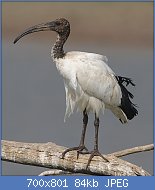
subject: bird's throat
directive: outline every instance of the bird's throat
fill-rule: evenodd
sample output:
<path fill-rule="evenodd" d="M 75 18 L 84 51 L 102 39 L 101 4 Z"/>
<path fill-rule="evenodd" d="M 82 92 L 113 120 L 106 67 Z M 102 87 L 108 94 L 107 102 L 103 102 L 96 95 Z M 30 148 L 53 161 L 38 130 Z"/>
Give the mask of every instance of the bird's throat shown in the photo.
<path fill-rule="evenodd" d="M 65 36 L 61 35 L 58 34 L 57 39 L 52 49 L 52 57 L 55 59 L 63 58 L 65 55 L 63 48 L 63 46 L 65 42 L 67 39 L 68 38 L 64 35 Z"/>

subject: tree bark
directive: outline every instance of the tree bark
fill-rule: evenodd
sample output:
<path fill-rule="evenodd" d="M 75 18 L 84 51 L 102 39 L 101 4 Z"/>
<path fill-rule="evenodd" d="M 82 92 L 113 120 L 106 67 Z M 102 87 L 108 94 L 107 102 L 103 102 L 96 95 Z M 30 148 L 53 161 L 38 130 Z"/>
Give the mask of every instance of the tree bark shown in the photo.
<path fill-rule="evenodd" d="M 121 159 L 120 159 L 115 156 L 120 156 L 127 155 L 127 151 L 130 154 L 141 151 L 146 151 L 153 150 L 154 148 L 153 144 L 134 148 L 113 153 L 112 154 L 104 155 L 110 162 L 105 162 L 102 158 L 95 156 L 86 171 L 86 167 L 89 155 L 82 155 L 80 154 L 78 160 L 77 158 L 76 151 L 68 152 L 63 160 L 61 157 L 62 153 L 66 148 L 55 144 L 50 142 L 51 143 L 29 143 L 10 141 L 2 140 L 2 160 L 12 162 L 28 165 L 32 165 L 39 166 L 47 168 L 56 169 L 66 171 L 73 173 L 79 173 L 93 175 L 121 176 L 150 176 L 150 174 L 146 171 L 140 167 Z"/>

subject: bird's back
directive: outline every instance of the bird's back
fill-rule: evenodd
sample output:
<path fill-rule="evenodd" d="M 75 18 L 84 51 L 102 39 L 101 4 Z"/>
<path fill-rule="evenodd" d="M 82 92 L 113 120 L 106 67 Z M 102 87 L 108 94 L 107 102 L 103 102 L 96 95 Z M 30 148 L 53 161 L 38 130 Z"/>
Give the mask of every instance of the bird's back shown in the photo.
<path fill-rule="evenodd" d="M 68 52 L 66 53 L 66 57 L 70 58 L 68 57 L 75 58 L 80 59 L 80 58 L 92 60 L 101 60 L 106 62 L 107 64 L 108 60 L 106 56 L 94 53 L 83 52 L 79 51 L 70 51 L 72 52 Z"/>
<path fill-rule="evenodd" d="M 70 51 L 72 52 L 67 52 L 65 56 L 65 59 L 71 62 L 69 63 L 75 62 L 75 61 L 80 64 L 81 62 L 83 65 L 83 67 L 87 65 L 87 66 L 90 65 L 100 68 L 104 70 L 108 70 L 108 72 L 113 73 L 114 73 L 110 67 L 108 65 L 108 60 L 106 56 L 94 53 L 83 52 L 77 51 Z"/>

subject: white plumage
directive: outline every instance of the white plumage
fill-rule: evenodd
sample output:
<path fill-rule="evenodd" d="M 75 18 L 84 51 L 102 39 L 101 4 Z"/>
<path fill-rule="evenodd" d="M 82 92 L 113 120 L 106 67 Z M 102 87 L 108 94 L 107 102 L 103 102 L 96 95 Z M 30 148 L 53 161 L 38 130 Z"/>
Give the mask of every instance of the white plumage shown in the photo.
<path fill-rule="evenodd" d="M 115 74 L 107 64 L 107 60 L 106 56 L 99 55 L 99 54 L 75 51 L 66 53 L 65 58 L 53 59 L 56 64 L 56 66 L 62 76 L 63 75 L 66 94 L 66 110 L 65 119 L 70 116 L 73 112 L 76 106 L 78 110 L 82 111 L 86 108 L 88 114 L 91 111 L 99 117 L 100 110 L 104 113 L 105 108 L 109 109 L 120 119 L 124 122 L 127 122 L 127 118 L 122 110 L 118 107 L 121 103 L 122 93 L 119 85 L 115 77 Z"/>
<path fill-rule="evenodd" d="M 73 112 L 75 108 L 83 112 L 83 128 L 80 142 L 79 146 L 70 148 L 65 150 L 62 154 L 62 158 L 64 158 L 66 153 L 73 150 L 77 150 L 77 159 L 80 153 L 91 153 L 86 167 L 87 169 L 91 161 L 94 156 L 99 156 L 108 161 L 98 150 L 98 141 L 99 119 L 99 115 L 102 110 L 103 114 L 106 108 L 111 110 L 114 114 L 122 123 L 126 123 L 128 119 L 130 120 L 138 114 L 134 104 L 130 100 L 133 96 L 126 88 L 123 83 L 126 83 L 126 86 L 130 84 L 134 86 L 135 85 L 130 78 L 122 77 L 115 74 L 107 64 L 107 60 L 106 56 L 99 55 L 99 54 L 75 51 L 64 53 L 63 46 L 68 37 L 70 33 L 70 24 L 65 18 L 61 18 L 54 21 L 41 24 L 32 27 L 28 29 L 17 37 L 14 42 L 15 43 L 21 38 L 26 35 L 34 32 L 45 31 L 49 30 L 57 32 L 58 36 L 56 42 L 53 47 L 51 52 L 53 60 L 55 63 L 57 68 L 62 76 L 63 76 L 66 94 L 66 108 L 65 119 L 70 116 Z M 89 152 L 84 143 L 86 130 L 88 121 L 88 116 L 89 112 L 93 112 L 95 115 L 94 125 L 95 127 L 95 134 L 94 151 Z"/>

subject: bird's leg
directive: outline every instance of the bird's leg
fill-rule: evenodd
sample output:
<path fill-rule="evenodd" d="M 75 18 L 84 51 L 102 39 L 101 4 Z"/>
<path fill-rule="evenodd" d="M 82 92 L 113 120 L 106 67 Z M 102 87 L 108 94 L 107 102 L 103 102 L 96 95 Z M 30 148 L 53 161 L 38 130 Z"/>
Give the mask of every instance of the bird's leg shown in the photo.
<path fill-rule="evenodd" d="M 95 119 L 94 123 L 95 129 L 95 138 L 94 145 L 94 149 L 90 154 L 90 158 L 89 156 L 88 162 L 86 168 L 87 170 L 88 168 L 88 167 L 91 161 L 94 156 L 100 156 L 101 157 L 108 162 L 110 161 L 106 158 L 99 152 L 98 147 L 98 137 L 99 123 L 99 119 L 96 115 L 95 113 Z"/>
<path fill-rule="evenodd" d="M 79 146 L 66 149 L 62 154 L 62 158 L 64 158 L 65 154 L 70 151 L 77 150 L 77 160 L 78 158 L 80 153 L 88 153 L 88 149 L 85 147 L 84 143 L 86 131 L 88 120 L 88 116 L 86 112 L 86 108 L 83 112 L 83 127 L 82 131 L 81 138 Z M 84 150 L 85 150 L 85 152 L 81 152 Z"/>
<path fill-rule="evenodd" d="M 77 160 L 79 156 L 79 153 L 88 153 L 88 149 L 85 147 L 84 143 L 86 131 L 87 126 L 88 122 L 88 116 L 86 112 L 86 108 L 83 112 L 83 127 L 82 131 L 81 138 L 79 146 L 79 149 L 77 151 Z M 81 152 L 84 150 L 85 150 L 85 152 Z"/>

